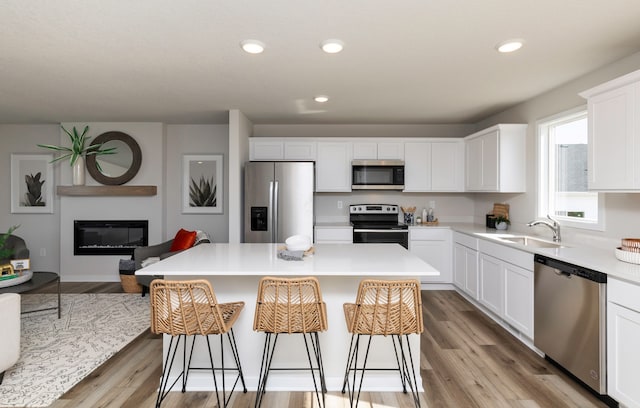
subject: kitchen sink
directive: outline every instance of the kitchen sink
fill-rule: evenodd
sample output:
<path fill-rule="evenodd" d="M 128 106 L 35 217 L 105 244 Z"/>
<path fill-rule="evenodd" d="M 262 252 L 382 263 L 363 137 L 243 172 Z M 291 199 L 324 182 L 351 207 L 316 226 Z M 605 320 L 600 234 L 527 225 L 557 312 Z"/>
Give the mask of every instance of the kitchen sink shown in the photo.
<path fill-rule="evenodd" d="M 510 237 L 501 237 L 498 239 L 505 241 L 511 242 L 519 244 L 526 246 L 540 248 L 559 248 L 563 246 L 562 244 L 555 242 L 547 241 L 532 237 L 528 236 L 512 236 Z"/>

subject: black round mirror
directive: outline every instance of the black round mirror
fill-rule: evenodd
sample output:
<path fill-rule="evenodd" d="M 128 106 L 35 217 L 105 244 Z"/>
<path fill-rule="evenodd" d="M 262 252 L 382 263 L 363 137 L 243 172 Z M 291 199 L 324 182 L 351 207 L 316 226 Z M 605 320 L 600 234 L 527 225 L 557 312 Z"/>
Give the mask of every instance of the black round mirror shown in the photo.
<path fill-rule="evenodd" d="M 139 146 L 135 140 L 127 134 L 117 131 L 111 131 L 102 134 L 94 139 L 91 145 L 98 145 L 102 144 L 102 149 L 115 147 L 115 154 L 97 155 L 89 155 L 86 159 L 86 166 L 88 171 L 93 178 L 101 184 L 110 185 L 121 185 L 131 180 L 138 173 L 141 163 L 141 151 Z"/>

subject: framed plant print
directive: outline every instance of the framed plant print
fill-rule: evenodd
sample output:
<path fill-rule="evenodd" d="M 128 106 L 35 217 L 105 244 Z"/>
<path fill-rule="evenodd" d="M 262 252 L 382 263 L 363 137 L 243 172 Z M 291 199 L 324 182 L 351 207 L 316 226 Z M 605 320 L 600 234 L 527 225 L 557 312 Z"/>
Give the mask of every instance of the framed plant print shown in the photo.
<path fill-rule="evenodd" d="M 53 213 L 53 195 L 54 187 L 53 166 L 50 162 L 54 159 L 52 154 L 11 154 L 11 213 Z"/>
<path fill-rule="evenodd" d="M 221 214 L 223 210 L 223 155 L 219 154 L 209 154 L 205 155 L 183 155 L 183 213 L 216 213 Z"/>

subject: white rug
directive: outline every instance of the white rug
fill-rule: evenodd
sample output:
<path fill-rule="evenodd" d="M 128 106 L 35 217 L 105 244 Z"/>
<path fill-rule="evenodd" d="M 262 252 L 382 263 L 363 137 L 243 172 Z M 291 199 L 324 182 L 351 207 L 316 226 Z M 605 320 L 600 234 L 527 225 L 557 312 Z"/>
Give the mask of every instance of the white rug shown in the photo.
<path fill-rule="evenodd" d="M 149 312 L 149 296 L 142 297 L 138 294 L 62 294 L 62 318 L 58 320 L 56 310 L 22 315 L 21 344 L 21 355 L 17 364 L 5 372 L 4 380 L 0 388 L 0 407 L 45 407 L 49 405 L 148 328 L 150 324 Z M 53 294 L 22 295 L 22 311 L 55 306 L 57 295 Z"/>

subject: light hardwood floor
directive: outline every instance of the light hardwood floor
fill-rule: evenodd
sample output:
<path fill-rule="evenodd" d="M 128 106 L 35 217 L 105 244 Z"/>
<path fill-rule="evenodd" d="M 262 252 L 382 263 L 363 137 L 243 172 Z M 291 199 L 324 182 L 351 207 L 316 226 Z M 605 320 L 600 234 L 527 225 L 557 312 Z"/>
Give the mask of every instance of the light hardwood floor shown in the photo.
<path fill-rule="evenodd" d="M 425 390 L 422 407 L 453 407 L 457 408 L 480 407 L 542 407 L 602 407 L 606 406 L 583 388 L 518 341 L 454 291 L 422 291 L 425 328 L 421 341 L 421 373 Z M 159 336 L 145 332 L 54 403 L 51 408 L 86 407 L 112 407 L 145 408 L 154 406 L 158 382 L 161 372 L 162 344 Z M 364 393 L 358 408 L 413 408 L 412 398 L 401 393 Z M 167 408 L 188 407 L 216 407 L 215 394 L 206 392 L 172 392 L 162 405 Z M 262 407 L 275 408 L 299 408 L 314 407 L 311 393 L 294 392 L 288 393 L 267 392 Z M 119 283 L 63 283 L 63 293 L 96 292 L 105 293 L 122 291 Z M 235 392 L 231 406 L 235 408 L 252 407 L 255 396 L 251 391 L 245 394 Z M 327 394 L 327 408 L 348 408 L 348 399 L 338 392 Z M 54 288 L 48 287 L 41 292 L 51 292 Z"/>

